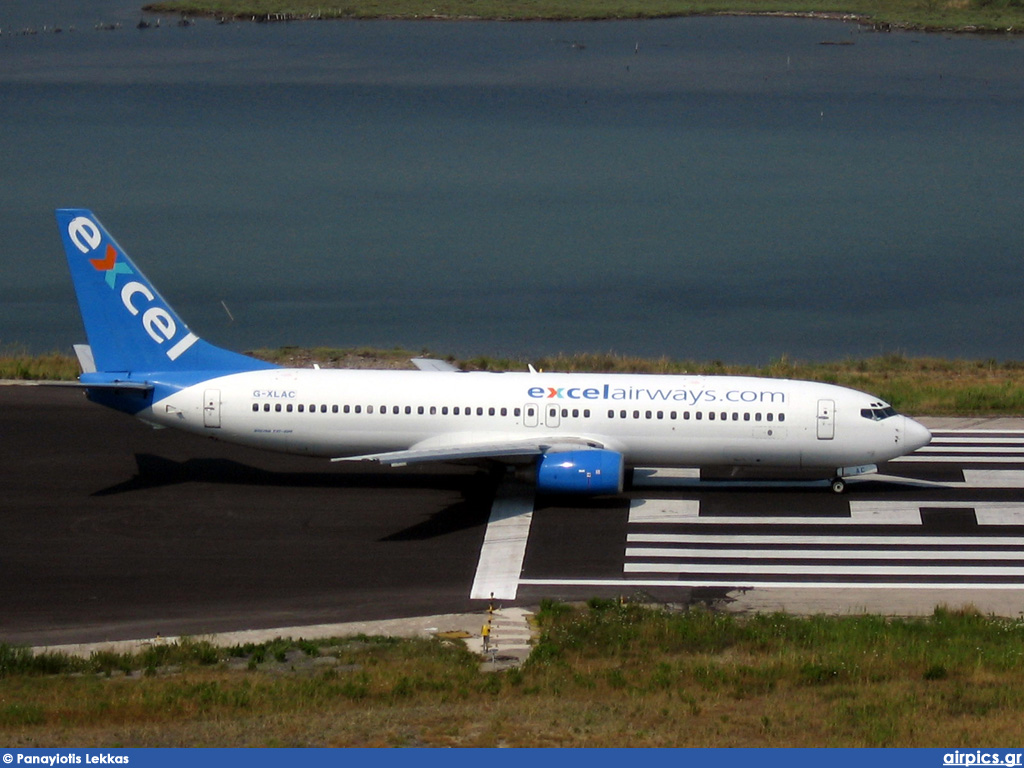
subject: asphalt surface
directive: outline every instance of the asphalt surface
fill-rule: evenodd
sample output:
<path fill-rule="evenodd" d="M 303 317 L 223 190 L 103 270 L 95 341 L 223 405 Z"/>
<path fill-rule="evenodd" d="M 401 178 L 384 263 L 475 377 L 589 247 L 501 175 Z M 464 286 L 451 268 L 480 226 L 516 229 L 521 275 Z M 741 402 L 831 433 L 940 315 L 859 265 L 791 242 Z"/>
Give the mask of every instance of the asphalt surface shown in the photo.
<path fill-rule="evenodd" d="M 167 430 L 153 430 L 134 419 L 87 402 L 78 390 L 0 385 L 0 642 L 40 645 L 166 635 L 193 635 L 229 630 L 455 613 L 481 608 L 468 598 L 493 493 L 491 478 L 467 468 L 435 468 L 399 473 L 255 451 Z"/>
<path fill-rule="evenodd" d="M 134 419 L 87 402 L 77 389 L 0 385 L 0 642 L 51 645 L 471 613 L 487 606 L 469 596 L 486 558 L 504 558 L 506 604 L 534 605 L 544 598 L 631 597 L 671 603 L 712 600 L 735 609 L 839 612 L 928 613 L 936 604 L 972 604 L 991 612 L 1015 616 L 1024 611 L 1024 434 L 1016 421 L 935 421 L 937 441 L 913 460 L 882 467 L 882 472 L 911 479 L 867 479 L 850 484 L 849 494 L 835 497 L 826 487 L 735 485 L 687 480 L 633 489 L 626 497 L 578 502 L 541 499 L 518 534 L 524 542 L 511 553 L 484 545 L 496 487 L 494 477 L 468 467 L 426 467 L 409 470 L 379 469 L 266 453 L 167 430 L 153 430 Z"/>

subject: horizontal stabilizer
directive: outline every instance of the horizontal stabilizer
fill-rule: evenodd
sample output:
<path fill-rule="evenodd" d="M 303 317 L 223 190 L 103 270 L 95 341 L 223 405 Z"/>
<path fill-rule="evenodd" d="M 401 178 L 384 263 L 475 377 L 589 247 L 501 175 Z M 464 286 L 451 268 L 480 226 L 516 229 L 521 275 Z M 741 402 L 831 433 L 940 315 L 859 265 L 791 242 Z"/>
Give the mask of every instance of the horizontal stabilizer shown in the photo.
<path fill-rule="evenodd" d="M 89 390 L 120 391 L 127 392 L 144 393 L 154 390 L 154 385 L 148 382 L 142 381 L 115 380 L 99 381 L 82 380 L 78 381 L 55 381 L 41 380 L 30 383 L 40 386 L 53 387 L 66 387 Z"/>

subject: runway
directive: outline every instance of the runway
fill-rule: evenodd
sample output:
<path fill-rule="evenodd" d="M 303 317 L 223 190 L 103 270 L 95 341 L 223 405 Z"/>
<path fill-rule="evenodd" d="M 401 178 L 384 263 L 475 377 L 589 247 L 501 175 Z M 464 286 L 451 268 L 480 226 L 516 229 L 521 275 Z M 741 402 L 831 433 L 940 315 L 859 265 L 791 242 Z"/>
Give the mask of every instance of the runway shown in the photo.
<path fill-rule="evenodd" d="M 254 451 L 147 426 L 89 403 L 75 390 L 3 385 L 0 389 L 0 521 L 5 535 L 0 539 L 0 643 L 53 644 L 464 612 L 481 609 L 491 593 L 505 603 L 534 604 L 544 597 L 567 599 L 622 595 L 674 603 L 713 598 L 738 607 L 844 611 L 867 607 L 900 613 L 919 612 L 938 602 L 968 603 L 1014 616 L 1024 609 L 1024 433 L 999 421 L 1000 429 L 938 429 L 933 445 L 904 461 L 881 467 L 884 477 L 853 481 L 846 496 L 834 496 L 824 486 L 713 483 L 687 473 L 637 473 L 637 486 L 622 498 L 565 502 L 502 486 L 484 472 L 462 467 L 429 467 L 413 471 L 377 470 Z"/>

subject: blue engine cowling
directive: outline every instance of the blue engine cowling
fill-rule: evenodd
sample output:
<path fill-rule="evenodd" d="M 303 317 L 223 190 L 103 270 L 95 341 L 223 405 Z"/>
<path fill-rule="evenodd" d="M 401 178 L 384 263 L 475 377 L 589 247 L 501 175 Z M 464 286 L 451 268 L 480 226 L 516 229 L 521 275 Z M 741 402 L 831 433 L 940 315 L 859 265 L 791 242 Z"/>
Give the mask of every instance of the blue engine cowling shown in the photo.
<path fill-rule="evenodd" d="M 536 483 L 539 491 L 554 493 L 583 494 L 614 494 L 622 492 L 624 477 L 624 463 L 622 454 L 606 450 L 582 450 L 541 455 L 538 461 Z"/>

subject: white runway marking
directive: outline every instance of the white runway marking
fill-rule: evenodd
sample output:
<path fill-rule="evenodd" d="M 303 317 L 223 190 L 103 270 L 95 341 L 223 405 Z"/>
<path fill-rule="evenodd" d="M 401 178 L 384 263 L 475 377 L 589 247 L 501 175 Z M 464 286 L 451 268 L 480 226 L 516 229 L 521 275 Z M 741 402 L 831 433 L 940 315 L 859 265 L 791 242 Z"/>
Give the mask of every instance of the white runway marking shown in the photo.
<path fill-rule="evenodd" d="M 1024 455 L 1018 456 L 999 456 L 967 455 L 963 454 L 953 455 L 925 454 L 915 453 L 887 463 L 891 467 L 896 467 L 901 464 L 908 463 L 973 463 L 996 464 L 1019 464 L 1024 463 Z"/>
<path fill-rule="evenodd" d="M 953 538 L 945 536 L 915 536 L 911 535 L 887 536 L 872 536 L 844 535 L 840 538 L 835 535 L 796 535 L 756 534 L 734 535 L 706 534 L 659 534 L 631 533 L 626 536 L 629 543 L 717 544 L 755 548 L 760 545 L 821 545 L 834 546 L 838 544 L 878 546 L 931 546 L 954 547 L 972 546 L 1009 547 L 1024 547 L 1024 537 L 960 536 Z"/>
<path fill-rule="evenodd" d="M 849 501 L 850 516 L 700 516 L 699 503 L 670 500 L 636 500 L 631 511 L 630 523 L 664 523 L 664 533 L 628 532 L 623 573 L 646 576 L 635 586 L 772 586 L 896 588 L 1024 589 L 1024 536 L 1003 537 L 994 532 L 984 535 L 986 526 L 1024 526 L 1024 502 L 937 501 Z M 974 516 L 966 519 L 978 526 L 968 535 L 923 527 L 922 510 L 961 510 Z M 695 533 L 691 531 L 724 525 L 749 527 L 751 533 L 735 534 Z M 868 524 L 891 530 L 881 535 L 846 534 L 863 529 Z M 777 530 L 814 526 L 815 534 L 783 534 Z M 913 528 L 931 530 L 930 535 L 915 535 Z M 909 535 L 893 535 L 893 528 L 906 530 Z M 691 532 L 674 532 L 671 526 L 687 528 Z"/>
<path fill-rule="evenodd" d="M 914 576 L 918 577 L 941 576 L 965 576 L 965 566 L 869 565 L 843 565 L 755 564 L 725 564 L 703 563 L 698 564 L 678 563 L 625 563 L 624 573 L 678 573 L 683 574 L 696 572 L 702 575 L 715 574 L 740 574 L 740 578 L 756 575 L 818 575 L 824 578 L 843 576 L 870 576 L 893 577 Z M 969 572 L 971 576 L 983 576 L 1024 578 L 1024 566 L 972 566 Z"/>
<path fill-rule="evenodd" d="M 1024 488 L 1024 470 L 1004 469 L 963 469 L 965 479 L 962 487 L 979 488 Z M 954 483 L 948 485 L 960 485 Z"/>
<path fill-rule="evenodd" d="M 866 549 L 840 550 L 833 548 L 805 549 L 740 549 L 718 548 L 657 548 L 627 547 L 625 557 L 672 558 L 683 560 L 697 559 L 760 560 L 888 560 L 892 561 L 939 560 L 970 560 L 1021 559 L 1024 555 L 1019 547 L 1005 546 L 1001 548 L 963 551 L 954 548 L 946 549 L 897 550 L 889 549 L 874 550 Z M 704 564 L 693 567 L 704 569 Z"/>
<path fill-rule="evenodd" d="M 936 436 L 925 450 L 934 447 L 944 445 L 971 445 L 975 444 L 986 445 L 1005 445 L 1018 446 L 1022 444 L 1022 437 L 977 437 L 954 435 L 948 435 L 946 436 Z"/>
<path fill-rule="evenodd" d="M 511 600 L 516 597 L 532 520 L 534 501 L 533 490 L 514 483 L 505 483 L 499 489 L 493 504 L 481 551 L 475 578 L 470 595 L 471 599 L 494 599 Z"/>
<path fill-rule="evenodd" d="M 966 489 L 1024 489 L 1024 432 L 971 430 L 936 433 L 932 444 L 913 455 L 885 464 L 890 476 L 865 476 L 861 479 L 957 491 L 961 499 L 897 500 L 836 499 L 824 493 L 821 508 L 834 514 L 807 515 L 772 503 L 772 515 L 729 514 L 718 493 L 703 499 L 710 504 L 702 515 L 702 498 L 631 500 L 622 569 L 608 578 L 521 578 L 517 584 L 538 587 L 592 587 L 628 591 L 649 588 L 755 588 L 907 590 L 1024 590 L 1024 500 L 990 501 L 963 499 Z M 786 482 L 701 480 L 699 470 L 638 468 L 634 473 L 635 488 L 683 489 L 678 496 L 707 488 L 796 487 L 825 484 L 820 481 Z M 908 472 L 919 464 L 973 464 L 976 468 L 962 468 L 963 480 L 931 481 L 896 477 L 902 462 Z"/>
<path fill-rule="evenodd" d="M 961 582 L 949 583 L 917 582 L 869 583 L 842 581 L 761 581 L 753 582 L 740 579 L 726 581 L 720 580 L 682 579 L 638 579 L 522 579 L 519 584 L 533 586 L 578 586 L 609 587 L 628 591 L 642 588 L 727 587 L 731 589 L 752 589 L 756 587 L 799 589 L 844 589 L 854 587 L 861 589 L 904 589 L 925 590 L 946 589 L 969 590 L 1024 590 L 1024 585 L 993 582 Z"/>

